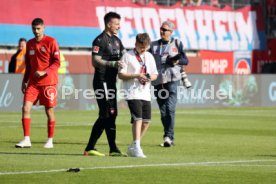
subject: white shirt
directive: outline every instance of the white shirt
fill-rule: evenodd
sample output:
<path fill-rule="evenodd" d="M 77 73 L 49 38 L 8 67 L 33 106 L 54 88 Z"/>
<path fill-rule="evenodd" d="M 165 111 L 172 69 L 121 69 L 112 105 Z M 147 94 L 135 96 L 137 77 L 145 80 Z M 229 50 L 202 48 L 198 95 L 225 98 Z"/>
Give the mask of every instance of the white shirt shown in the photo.
<path fill-rule="evenodd" d="M 145 85 L 141 84 L 137 78 L 134 79 L 124 80 L 123 83 L 124 94 L 126 98 L 126 100 L 140 100 L 151 101 L 151 94 L 150 90 L 151 86 L 151 81 L 147 82 L 146 83 Z M 131 50 L 126 53 L 122 56 L 123 67 L 119 69 L 119 73 L 134 74 L 140 74 L 141 65 L 139 61 L 138 61 L 134 52 L 134 50 Z M 147 52 L 145 52 L 140 56 L 143 62 L 146 66 L 147 73 L 151 75 L 155 74 L 157 75 L 158 74 L 154 58 L 151 53 Z"/>

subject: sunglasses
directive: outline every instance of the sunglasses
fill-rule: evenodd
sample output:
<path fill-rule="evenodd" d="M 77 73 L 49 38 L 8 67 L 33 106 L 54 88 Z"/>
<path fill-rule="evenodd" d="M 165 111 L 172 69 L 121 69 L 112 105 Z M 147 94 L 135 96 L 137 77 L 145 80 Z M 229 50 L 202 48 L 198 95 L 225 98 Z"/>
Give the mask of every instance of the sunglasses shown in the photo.
<path fill-rule="evenodd" d="M 164 32 L 168 31 L 172 31 L 171 30 L 161 27 L 160 30 Z"/>

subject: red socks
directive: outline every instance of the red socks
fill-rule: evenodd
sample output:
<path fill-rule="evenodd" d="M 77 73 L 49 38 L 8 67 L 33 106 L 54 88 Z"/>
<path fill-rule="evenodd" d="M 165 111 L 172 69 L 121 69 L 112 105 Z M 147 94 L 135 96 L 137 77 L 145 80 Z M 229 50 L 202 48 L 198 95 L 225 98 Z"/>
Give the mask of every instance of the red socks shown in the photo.
<path fill-rule="evenodd" d="M 31 119 L 29 118 L 23 118 L 22 121 L 23 128 L 24 134 L 24 136 L 30 136 L 30 129 Z"/>
<path fill-rule="evenodd" d="M 30 136 L 30 129 L 31 119 L 29 118 L 23 118 L 22 121 L 23 128 L 24 134 L 24 136 Z M 55 121 L 48 121 L 48 138 L 53 138 L 54 134 L 55 125 Z"/>
<path fill-rule="evenodd" d="M 50 121 L 49 119 L 48 124 L 48 138 L 53 138 L 54 134 L 55 125 L 55 121 Z"/>

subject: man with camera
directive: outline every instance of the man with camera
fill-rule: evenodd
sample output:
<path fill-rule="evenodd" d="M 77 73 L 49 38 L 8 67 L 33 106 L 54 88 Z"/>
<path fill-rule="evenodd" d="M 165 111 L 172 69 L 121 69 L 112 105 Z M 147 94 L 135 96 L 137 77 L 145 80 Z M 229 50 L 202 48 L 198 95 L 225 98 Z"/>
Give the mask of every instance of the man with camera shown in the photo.
<path fill-rule="evenodd" d="M 183 47 L 183 43 L 179 40 L 172 37 L 174 26 L 173 22 L 166 21 L 162 23 L 160 29 L 160 33 L 161 39 L 158 40 L 151 43 L 150 51 L 154 56 L 158 72 L 157 80 L 153 81 L 152 83 L 155 89 L 154 91 L 160 111 L 161 115 L 161 119 L 164 129 L 164 136 L 163 134 L 164 141 L 160 146 L 169 147 L 174 145 L 174 134 L 175 116 L 175 112 L 177 100 L 177 87 L 179 84 L 182 77 L 184 76 L 183 83 L 187 88 L 192 86 L 191 85 L 188 80 L 186 75 L 183 71 L 184 65 L 188 65 L 188 60 L 184 51 Z"/>

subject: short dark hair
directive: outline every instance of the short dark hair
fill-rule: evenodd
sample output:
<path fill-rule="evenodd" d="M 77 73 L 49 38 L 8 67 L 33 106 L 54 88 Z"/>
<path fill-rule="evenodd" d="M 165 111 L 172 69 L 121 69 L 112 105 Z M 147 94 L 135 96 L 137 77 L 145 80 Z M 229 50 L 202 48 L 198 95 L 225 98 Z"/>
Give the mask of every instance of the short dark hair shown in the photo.
<path fill-rule="evenodd" d="M 20 38 L 18 42 L 19 43 L 25 41 L 23 42 L 27 42 L 28 41 L 24 38 Z"/>
<path fill-rule="evenodd" d="M 44 25 L 44 23 L 43 19 L 39 18 L 35 18 L 32 22 L 32 26 L 40 25 Z"/>
<path fill-rule="evenodd" d="M 151 40 L 148 34 L 149 33 L 139 33 L 141 34 L 137 34 L 136 39 L 136 43 L 142 44 L 144 46 L 148 46 L 150 44 Z"/>
<path fill-rule="evenodd" d="M 114 18 L 121 19 L 121 16 L 115 12 L 108 12 L 106 15 L 105 13 L 104 20 L 105 25 L 107 25 L 111 20 L 112 19 Z"/>

